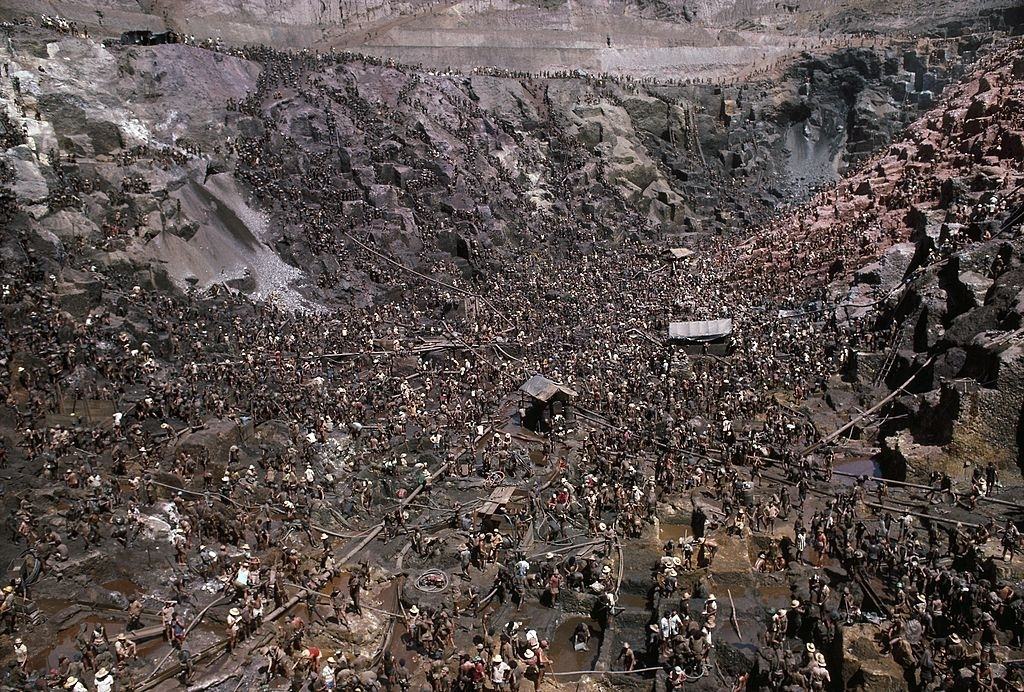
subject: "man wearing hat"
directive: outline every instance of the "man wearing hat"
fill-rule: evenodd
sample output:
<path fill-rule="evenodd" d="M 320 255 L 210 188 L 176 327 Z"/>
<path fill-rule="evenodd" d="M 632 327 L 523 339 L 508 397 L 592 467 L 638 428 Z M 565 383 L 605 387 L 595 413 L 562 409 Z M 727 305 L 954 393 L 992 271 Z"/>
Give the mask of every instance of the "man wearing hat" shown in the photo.
<path fill-rule="evenodd" d="M 3 598 L 0 602 L 0 628 L 8 634 L 14 633 L 16 628 L 15 594 L 13 585 L 7 585 L 3 587 Z"/>
<path fill-rule="evenodd" d="M 948 643 L 946 647 L 947 660 L 951 669 L 955 670 L 962 667 L 963 663 L 967 657 L 967 648 L 960 636 L 956 633 L 951 633 L 948 638 Z"/>
<path fill-rule="evenodd" d="M 509 680 L 511 676 L 512 668 L 503 658 L 500 654 L 493 656 L 491 663 L 491 680 L 495 690 L 509 690 Z"/>
<path fill-rule="evenodd" d="M 710 594 L 706 600 L 702 614 L 702 624 L 709 632 L 714 630 L 717 625 L 717 621 L 718 605 L 716 595 Z"/>
<path fill-rule="evenodd" d="M 175 613 L 175 601 L 166 601 L 160 612 L 161 622 L 164 629 L 164 636 L 166 641 L 170 642 L 173 638 L 172 625 Z"/>
<path fill-rule="evenodd" d="M 801 604 L 799 600 L 793 599 L 787 612 L 786 635 L 789 638 L 798 638 L 802 632 L 803 624 L 803 616 Z"/>
<path fill-rule="evenodd" d="M 67 678 L 63 686 L 67 690 L 71 690 L 71 692 L 88 692 L 88 690 L 81 682 L 78 677 L 72 675 Z"/>
<path fill-rule="evenodd" d="M 227 618 L 227 652 L 233 651 L 237 643 L 242 621 L 241 613 L 240 609 L 236 607 L 232 607 L 229 611 Z"/>
<path fill-rule="evenodd" d="M 96 672 L 94 682 L 96 688 L 96 692 L 113 692 L 114 686 L 114 679 L 106 667 L 101 667 Z"/>
<path fill-rule="evenodd" d="M 321 670 L 321 675 L 324 685 L 324 689 L 329 690 L 335 689 L 336 683 L 335 670 L 336 672 L 337 661 L 333 656 L 329 656 Z"/>
<path fill-rule="evenodd" d="M 23 671 L 27 669 L 28 653 L 28 649 L 20 636 L 14 639 L 14 654 L 18 665 Z"/>
<path fill-rule="evenodd" d="M 118 663 L 133 659 L 137 656 L 137 647 L 134 641 L 128 638 L 127 634 L 123 632 L 117 636 L 114 644 L 115 652 L 117 656 Z"/>
<path fill-rule="evenodd" d="M 525 665 L 523 676 L 528 679 L 536 685 L 538 675 L 537 656 L 533 649 L 528 648 L 522 653 L 522 658 Z"/>

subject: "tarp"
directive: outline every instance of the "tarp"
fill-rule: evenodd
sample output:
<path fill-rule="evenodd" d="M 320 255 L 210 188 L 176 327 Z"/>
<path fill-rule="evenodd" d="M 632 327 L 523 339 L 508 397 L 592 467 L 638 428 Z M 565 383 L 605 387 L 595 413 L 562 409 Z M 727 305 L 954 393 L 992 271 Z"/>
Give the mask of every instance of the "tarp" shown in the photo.
<path fill-rule="evenodd" d="M 700 321 L 672 322 L 669 326 L 669 339 L 673 340 L 696 341 L 713 341 L 730 335 L 732 331 L 732 318 L 723 318 L 723 319 Z"/>
<path fill-rule="evenodd" d="M 695 254 L 693 250 L 685 247 L 677 247 L 675 248 L 669 248 L 668 252 L 672 259 L 682 259 L 690 257 Z"/>
<path fill-rule="evenodd" d="M 520 391 L 535 399 L 546 402 L 554 398 L 557 394 L 562 393 L 570 397 L 575 397 L 578 395 L 576 391 L 555 382 L 539 374 L 533 376 L 518 389 Z"/>

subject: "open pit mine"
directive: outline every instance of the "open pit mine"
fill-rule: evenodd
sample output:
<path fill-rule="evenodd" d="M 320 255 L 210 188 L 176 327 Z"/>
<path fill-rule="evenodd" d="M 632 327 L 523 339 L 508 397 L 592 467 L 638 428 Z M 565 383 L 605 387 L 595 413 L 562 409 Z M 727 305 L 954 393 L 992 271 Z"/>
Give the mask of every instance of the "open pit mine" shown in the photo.
<path fill-rule="evenodd" d="M 143 692 L 598 692 L 745 691 L 1024 692 L 1024 5 L 1008 0 L 0 0 L 0 691 Z"/>

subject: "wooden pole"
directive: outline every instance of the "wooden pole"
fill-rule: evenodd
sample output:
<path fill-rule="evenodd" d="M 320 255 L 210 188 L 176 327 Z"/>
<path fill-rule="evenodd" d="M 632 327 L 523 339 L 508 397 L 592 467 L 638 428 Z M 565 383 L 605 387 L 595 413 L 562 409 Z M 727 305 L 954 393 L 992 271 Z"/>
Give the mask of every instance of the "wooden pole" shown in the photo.
<path fill-rule="evenodd" d="M 930 356 L 906 381 L 879 402 L 832 433 L 804 449 L 801 454 L 806 455 L 823 445 L 838 437 L 851 428 L 858 422 L 872 414 L 890 401 L 898 395 L 934 360 L 934 356 Z"/>
<path fill-rule="evenodd" d="M 736 610 L 731 591 L 731 589 L 727 589 L 727 593 L 729 598 L 731 609 L 731 620 L 736 632 L 739 639 L 742 640 L 742 636 L 740 628 L 736 614 Z"/>

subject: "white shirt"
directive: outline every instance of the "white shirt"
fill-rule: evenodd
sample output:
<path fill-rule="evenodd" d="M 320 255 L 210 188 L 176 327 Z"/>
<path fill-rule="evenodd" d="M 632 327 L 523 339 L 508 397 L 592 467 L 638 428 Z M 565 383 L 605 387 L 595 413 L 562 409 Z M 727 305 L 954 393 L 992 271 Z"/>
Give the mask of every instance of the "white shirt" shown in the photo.
<path fill-rule="evenodd" d="M 505 683 L 507 672 L 511 670 L 510 666 L 503 661 L 495 665 L 492 672 L 492 681 L 495 683 Z"/>

